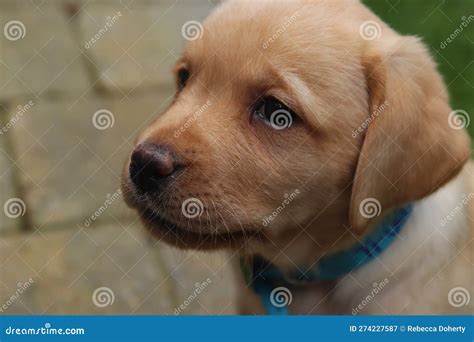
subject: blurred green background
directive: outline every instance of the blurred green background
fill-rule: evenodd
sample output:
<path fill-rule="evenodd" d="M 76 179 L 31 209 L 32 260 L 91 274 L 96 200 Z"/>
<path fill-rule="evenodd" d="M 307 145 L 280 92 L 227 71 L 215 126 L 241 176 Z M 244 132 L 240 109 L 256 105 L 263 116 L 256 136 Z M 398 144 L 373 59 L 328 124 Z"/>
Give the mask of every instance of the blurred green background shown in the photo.
<path fill-rule="evenodd" d="M 388 24 L 402 34 L 420 36 L 430 47 L 433 55 L 443 75 L 445 82 L 448 86 L 451 97 L 451 105 L 453 109 L 461 109 L 467 112 L 472 120 L 474 108 L 474 17 L 468 18 L 474 15 L 474 0 L 420 0 L 416 1 L 410 0 L 363 0 L 367 5 Z M 472 137 L 474 137 L 474 124 L 471 119 L 468 129 Z M 458 35 L 454 32 L 462 26 L 463 21 L 469 24 Z M 446 44 L 445 40 L 453 34 L 456 36 L 452 42 Z"/>

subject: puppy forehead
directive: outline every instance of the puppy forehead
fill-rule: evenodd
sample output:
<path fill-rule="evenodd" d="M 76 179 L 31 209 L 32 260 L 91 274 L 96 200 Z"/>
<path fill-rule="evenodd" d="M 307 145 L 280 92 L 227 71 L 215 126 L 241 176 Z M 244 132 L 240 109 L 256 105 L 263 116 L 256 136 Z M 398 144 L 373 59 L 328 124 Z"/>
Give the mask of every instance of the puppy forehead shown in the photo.
<path fill-rule="evenodd" d="M 301 105 L 299 109 L 310 111 L 309 104 L 318 107 L 318 113 L 326 117 L 330 113 L 323 113 L 335 102 L 349 94 L 357 93 L 354 97 L 358 99 L 357 107 L 364 107 L 364 95 L 359 84 L 363 79 L 360 62 L 361 44 L 357 30 L 346 27 L 356 18 L 363 17 L 364 9 L 358 1 L 344 0 L 318 1 L 320 0 L 262 1 L 229 0 L 219 7 L 205 20 L 202 38 L 187 43 L 183 59 L 190 64 L 191 73 L 196 75 L 200 82 L 194 82 L 218 95 L 221 91 L 232 90 L 232 95 L 236 101 L 252 97 L 260 91 L 264 93 L 266 89 L 279 88 Z"/>
<path fill-rule="evenodd" d="M 302 6 L 290 5 L 291 2 L 245 1 L 228 1 L 216 9 L 204 22 L 204 30 L 202 38 L 188 43 L 185 55 L 201 60 L 216 55 L 227 61 L 237 57 L 236 63 L 244 62 L 250 59 L 258 59 L 268 43 L 268 40 L 276 40 L 275 34 L 283 34 L 282 30 L 288 31 L 290 23 L 285 23 L 285 19 L 293 22 L 297 20 L 299 15 L 298 11 Z M 282 24 L 286 27 L 281 28 Z"/>
<path fill-rule="evenodd" d="M 189 42 L 185 48 L 184 59 L 188 61 L 194 70 L 212 69 L 212 77 L 214 81 L 220 76 L 227 80 L 238 74 L 249 75 L 255 78 L 265 78 L 271 69 L 283 70 L 286 66 L 293 73 L 307 72 L 305 68 L 317 66 L 321 69 L 332 67 L 334 62 L 345 57 L 344 63 L 350 63 L 351 56 L 355 56 L 354 40 L 343 31 L 341 21 L 337 19 L 342 15 L 348 21 L 350 0 L 312 1 L 297 0 L 287 1 L 259 1 L 229 0 L 220 6 L 205 20 L 202 38 Z M 338 8 L 337 4 L 345 6 Z"/>

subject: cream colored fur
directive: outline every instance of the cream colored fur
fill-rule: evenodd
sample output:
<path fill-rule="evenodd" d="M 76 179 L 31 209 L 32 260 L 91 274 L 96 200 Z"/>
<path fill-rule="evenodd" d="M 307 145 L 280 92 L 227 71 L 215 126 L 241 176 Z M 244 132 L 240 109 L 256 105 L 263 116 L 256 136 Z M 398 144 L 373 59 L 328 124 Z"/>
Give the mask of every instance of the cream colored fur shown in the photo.
<path fill-rule="evenodd" d="M 474 166 L 471 162 L 460 175 L 433 194 L 415 203 L 414 211 L 398 238 L 389 249 L 374 261 L 336 282 L 312 286 L 288 286 L 293 296 L 290 312 L 294 314 L 309 314 L 332 315 L 336 314 L 381 315 L 417 314 L 421 315 L 440 314 L 462 315 L 474 313 L 474 304 L 472 300 L 466 305 L 457 307 L 450 304 L 448 294 L 453 288 L 462 287 L 472 296 L 474 292 L 474 188 L 473 184 Z M 247 314 L 264 314 L 263 309 L 253 291 L 240 286 L 240 312 Z M 301 251 L 319 249 L 311 240 L 299 241 Z M 314 260 L 317 254 L 297 253 L 299 257 Z M 377 293 L 373 292 L 378 284 L 387 282 L 382 288 L 378 287 Z M 292 266 L 282 264 L 280 268 L 291 270 Z M 292 251 L 287 251 L 288 258 L 293 258 Z M 456 207 L 463 208 L 453 215 Z M 449 220 L 445 220 L 449 216 L 453 217 Z M 360 304 L 363 309 L 357 309 Z"/>

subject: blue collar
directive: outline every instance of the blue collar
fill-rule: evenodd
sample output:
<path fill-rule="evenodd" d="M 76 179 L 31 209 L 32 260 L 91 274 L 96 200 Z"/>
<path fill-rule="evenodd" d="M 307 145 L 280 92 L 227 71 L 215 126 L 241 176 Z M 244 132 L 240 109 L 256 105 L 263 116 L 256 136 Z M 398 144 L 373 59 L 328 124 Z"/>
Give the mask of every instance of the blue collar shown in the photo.
<path fill-rule="evenodd" d="M 315 265 L 296 270 L 289 274 L 285 274 L 271 263 L 259 256 L 245 257 L 241 258 L 241 268 L 248 285 L 252 286 L 254 290 L 259 296 L 268 315 L 288 315 L 287 305 L 280 305 L 279 299 L 285 296 L 291 298 L 291 293 L 281 285 L 326 281 L 333 281 L 363 266 L 385 251 L 394 241 L 405 224 L 413 209 L 413 204 L 408 204 L 407 206 L 397 209 L 382 219 L 380 223 L 359 242 L 347 249 L 321 258 Z M 278 293 L 279 289 L 287 293 Z"/>

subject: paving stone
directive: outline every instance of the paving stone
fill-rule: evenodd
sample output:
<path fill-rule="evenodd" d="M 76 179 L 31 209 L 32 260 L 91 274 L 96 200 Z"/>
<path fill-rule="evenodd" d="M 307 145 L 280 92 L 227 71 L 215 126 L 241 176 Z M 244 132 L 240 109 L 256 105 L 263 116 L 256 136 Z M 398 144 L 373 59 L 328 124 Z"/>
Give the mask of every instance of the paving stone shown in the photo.
<path fill-rule="evenodd" d="M 41 232 L 37 231 L 30 234 L 18 234 L 0 238 L 0 310 L 3 304 L 8 304 L 0 314 L 159 314 L 169 311 L 173 305 L 170 300 L 169 292 L 170 280 L 156 262 L 152 251 L 140 228 L 131 226 L 124 229 L 118 225 L 106 225 L 94 228 L 80 229 L 73 227 L 58 231 Z M 98 288 L 108 288 L 99 291 L 102 295 L 96 296 L 98 305 L 94 305 L 93 294 Z M 26 284 L 26 289 L 20 294 L 16 293 L 19 288 L 25 288 Z M 11 300 L 11 296 L 18 297 Z"/>
<path fill-rule="evenodd" d="M 171 71 L 179 55 L 184 42 L 182 34 L 182 26 L 187 22 L 193 20 L 200 21 L 207 16 L 213 6 L 212 2 L 207 0 L 187 1 L 174 1 L 170 0 L 153 2 L 138 0 L 137 1 L 107 2 L 97 1 L 88 3 L 81 9 L 80 24 L 83 39 L 82 46 L 88 46 L 88 50 L 95 62 L 103 83 L 107 89 L 114 91 L 118 89 L 131 89 L 158 84 L 173 84 L 173 77 Z M 96 42 L 91 41 L 97 34 Z M 107 22 L 112 24 L 107 27 Z"/>
<path fill-rule="evenodd" d="M 35 226 L 41 229 L 66 222 L 75 222 L 79 225 L 93 225 L 95 220 L 104 221 L 131 215 L 131 211 L 127 209 L 119 193 L 121 172 L 132 148 L 133 139 L 142 126 L 155 118 L 171 99 L 174 90 L 165 89 L 160 91 L 147 93 L 128 99 L 114 99 L 102 100 L 89 94 L 77 100 L 35 100 L 34 105 L 11 130 L 17 150 L 19 172 L 25 190 L 30 212 Z M 97 218 L 85 221 L 93 215 Z"/>
<path fill-rule="evenodd" d="M 0 99 L 9 99 L 9 97 L 30 94 L 38 96 L 47 91 L 80 92 L 89 87 L 80 51 L 74 42 L 66 15 L 60 11 L 60 7 L 46 2 L 37 9 L 32 2 L 22 1 L 16 1 L 24 5 L 9 6 L 4 4 L 0 14 L 0 26 L 1 30 L 0 43 Z M 3 34 L 6 27 L 10 29 L 11 35 Z"/>
<path fill-rule="evenodd" d="M 192 251 L 182 251 L 166 245 L 162 243 L 157 243 L 157 247 L 162 258 L 170 275 L 174 280 L 176 284 L 174 291 L 178 304 L 170 314 L 189 315 L 194 315 L 198 314 L 207 315 L 231 315 L 237 313 L 235 308 L 236 288 L 233 274 L 229 262 L 229 256 L 223 253 L 208 253 Z"/>
<path fill-rule="evenodd" d="M 19 227 L 21 221 L 21 217 L 15 217 L 17 213 L 13 212 L 13 217 L 7 216 L 4 209 L 4 206 L 7 201 L 16 197 L 13 184 L 12 173 L 13 167 L 12 157 L 6 146 L 6 139 L 5 135 L 0 135 L 0 234 L 8 230 Z M 4 128 L 4 124 L 0 121 L 0 126 Z"/>

